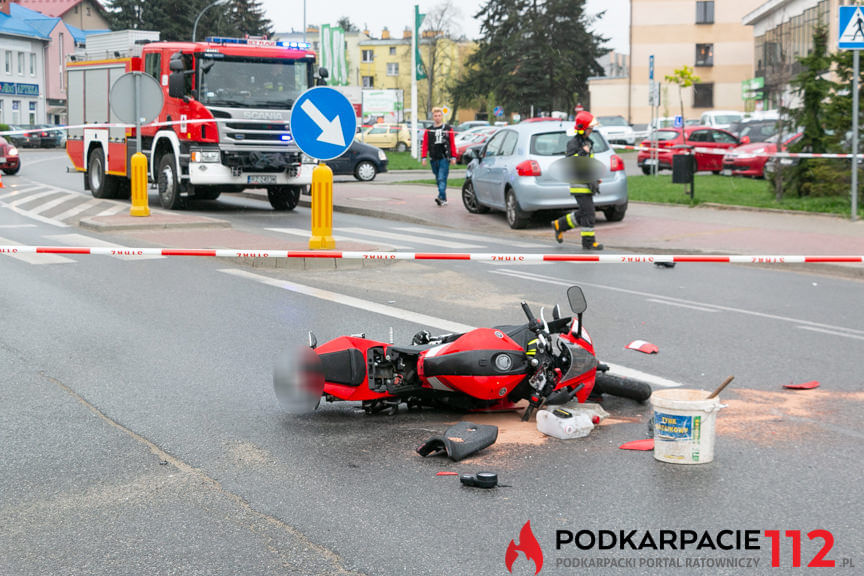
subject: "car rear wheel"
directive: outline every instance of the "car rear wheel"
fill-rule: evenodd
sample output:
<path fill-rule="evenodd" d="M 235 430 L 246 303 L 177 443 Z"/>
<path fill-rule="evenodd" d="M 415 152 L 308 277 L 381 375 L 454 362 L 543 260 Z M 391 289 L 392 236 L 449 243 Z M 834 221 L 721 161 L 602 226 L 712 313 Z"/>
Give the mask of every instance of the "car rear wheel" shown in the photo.
<path fill-rule="evenodd" d="M 403 142 L 399 142 L 396 146 L 396 151 L 399 152 L 405 152 L 408 148 L 407 144 Z"/>
<path fill-rule="evenodd" d="M 649 166 L 644 166 L 644 164 L 641 168 L 642 171 L 644 175 L 650 175 L 651 173 L 651 167 Z"/>
<path fill-rule="evenodd" d="M 19 161 L 19 164 L 13 168 L 3 169 L 3 172 L 8 175 L 13 175 L 18 173 L 20 169 L 21 165 Z"/>
<path fill-rule="evenodd" d="M 480 214 L 489 212 L 489 208 L 478 203 L 473 186 L 473 182 L 468 178 L 463 185 L 462 190 L 462 196 L 463 204 L 468 212 L 476 214 Z"/>
<path fill-rule="evenodd" d="M 523 211 L 520 207 L 514 192 L 512 189 L 508 189 L 506 193 L 506 198 L 505 202 L 506 210 L 506 216 L 508 224 L 512 229 L 522 229 L 526 227 L 530 219 L 530 214 Z"/>
<path fill-rule="evenodd" d="M 372 161 L 364 160 L 357 164 L 354 171 L 354 175 L 357 180 L 368 182 L 374 180 L 377 174 L 377 169 Z"/>
<path fill-rule="evenodd" d="M 626 213 L 628 206 L 629 205 L 626 203 L 622 205 L 617 205 L 602 209 L 606 220 L 610 222 L 617 222 L 623 220 Z"/>

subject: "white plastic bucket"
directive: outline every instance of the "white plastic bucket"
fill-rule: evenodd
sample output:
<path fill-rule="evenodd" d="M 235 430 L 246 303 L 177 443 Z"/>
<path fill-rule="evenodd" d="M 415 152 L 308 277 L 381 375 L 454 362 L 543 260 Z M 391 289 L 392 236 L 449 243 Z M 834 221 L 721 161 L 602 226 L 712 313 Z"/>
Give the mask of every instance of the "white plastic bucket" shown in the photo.
<path fill-rule="evenodd" d="M 660 461 L 679 464 L 700 464 L 712 462 L 714 455 L 716 414 L 723 407 L 718 398 L 708 399 L 709 392 L 702 390 L 674 389 L 663 389 L 652 392 L 651 400 L 654 410 L 654 458 Z"/>

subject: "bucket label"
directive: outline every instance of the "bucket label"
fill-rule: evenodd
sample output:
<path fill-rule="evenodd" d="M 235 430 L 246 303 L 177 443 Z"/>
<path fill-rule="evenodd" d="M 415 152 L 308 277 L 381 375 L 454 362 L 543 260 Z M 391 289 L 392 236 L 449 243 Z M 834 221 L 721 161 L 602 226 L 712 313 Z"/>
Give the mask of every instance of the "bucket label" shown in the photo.
<path fill-rule="evenodd" d="M 701 417 L 688 416 L 655 412 L 654 421 L 655 434 L 657 438 L 665 440 L 698 440 L 701 435 Z"/>

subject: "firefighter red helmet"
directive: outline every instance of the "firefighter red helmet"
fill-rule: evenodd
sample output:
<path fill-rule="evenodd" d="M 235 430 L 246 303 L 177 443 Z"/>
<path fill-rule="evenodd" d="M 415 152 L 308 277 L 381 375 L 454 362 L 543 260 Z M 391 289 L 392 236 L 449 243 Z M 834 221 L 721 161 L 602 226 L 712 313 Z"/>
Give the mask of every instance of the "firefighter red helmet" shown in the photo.
<path fill-rule="evenodd" d="M 593 115 L 589 112 L 583 110 L 577 113 L 575 117 L 575 127 L 577 131 L 581 131 L 587 128 L 593 128 L 597 123 Z"/>

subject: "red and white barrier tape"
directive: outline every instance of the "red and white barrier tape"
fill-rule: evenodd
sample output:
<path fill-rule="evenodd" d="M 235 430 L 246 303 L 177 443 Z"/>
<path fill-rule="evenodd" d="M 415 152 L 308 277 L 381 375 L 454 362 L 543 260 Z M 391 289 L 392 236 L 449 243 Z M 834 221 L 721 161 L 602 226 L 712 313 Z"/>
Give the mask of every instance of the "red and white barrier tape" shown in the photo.
<path fill-rule="evenodd" d="M 0 255 L 33 254 L 95 255 L 112 256 L 197 256 L 226 258 L 279 259 L 303 258 L 388 261 L 399 260 L 427 260 L 474 261 L 516 264 L 546 262 L 644 263 L 671 263 L 675 262 L 704 263 L 776 264 L 825 263 L 864 263 L 864 256 L 826 255 L 811 256 L 797 255 L 653 255 L 631 254 L 530 254 L 508 253 L 423 253 L 388 251 L 363 252 L 359 251 L 273 250 L 207 249 L 112 247 L 75 247 L 0 245 Z"/>
<path fill-rule="evenodd" d="M 785 158 L 817 158 L 840 159 L 850 159 L 854 156 L 852 154 L 814 153 L 802 153 L 776 152 L 770 154 L 762 153 L 758 154 L 746 153 L 750 156 Z M 681 154 L 685 152 L 679 150 L 673 150 L 669 148 L 657 148 L 625 145 L 611 144 L 611 148 L 644 151 L 660 151 L 671 152 L 674 154 Z M 714 154 L 734 157 L 738 154 L 732 149 L 720 149 L 696 147 L 691 151 L 706 154 Z M 858 159 L 864 159 L 864 154 L 858 154 Z"/>

